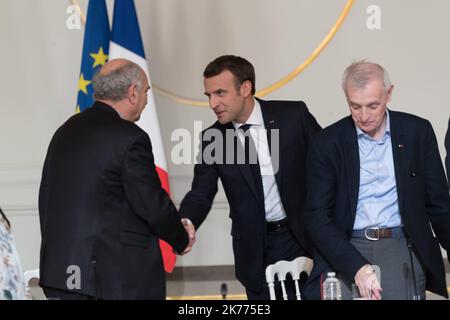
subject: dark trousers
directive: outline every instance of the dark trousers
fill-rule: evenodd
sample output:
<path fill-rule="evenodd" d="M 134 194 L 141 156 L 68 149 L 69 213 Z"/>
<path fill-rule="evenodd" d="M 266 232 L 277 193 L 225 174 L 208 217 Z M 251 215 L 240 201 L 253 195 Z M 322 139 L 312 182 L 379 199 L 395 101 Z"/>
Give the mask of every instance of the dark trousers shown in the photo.
<path fill-rule="evenodd" d="M 42 287 L 43 290 L 47 299 L 52 300 L 98 300 L 98 298 L 86 295 L 81 294 L 76 292 L 63 290 L 52 288 L 46 287 Z"/>
<path fill-rule="evenodd" d="M 275 263 L 280 260 L 285 260 L 289 261 L 301 256 L 305 255 L 305 252 L 301 246 L 294 237 L 291 231 L 287 227 L 279 231 L 267 233 L 266 244 L 264 256 L 264 270 L 269 265 Z M 256 291 L 246 288 L 246 292 L 248 300 L 270 300 L 269 289 L 267 284 L 264 279 L 261 291 Z M 294 282 L 288 274 L 285 284 L 287 293 L 290 300 L 296 299 Z M 275 284 L 275 288 L 276 296 L 278 300 L 282 299 L 282 291 L 280 282 L 276 281 Z M 299 284 L 301 291 L 307 278 L 307 274 L 302 274 Z"/>

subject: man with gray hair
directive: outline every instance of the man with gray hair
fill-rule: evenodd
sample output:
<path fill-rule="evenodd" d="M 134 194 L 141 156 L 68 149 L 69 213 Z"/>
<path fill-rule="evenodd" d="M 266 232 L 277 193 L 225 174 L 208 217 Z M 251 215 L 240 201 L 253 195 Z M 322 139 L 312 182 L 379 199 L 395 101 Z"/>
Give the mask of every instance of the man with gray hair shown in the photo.
<path fill-rule="evenodd" d="M 128 60 L 118 59 L 107 62 L 93 80 L 96 101 L 93 106 L 67 120 L 55 133 L 49 146 L 44 166 L 39 195 L 39 210 L 42 239 L 40 258 L 40 283 L 47 297 L 61 299 L 165 299 L 165 277 L 158 239 L 166 240 L 180 255 L 189 252 L 195 240 L 193 227 L 182 224 L 174 206 L 166 193 L 162 188 L 155 168 L 150 139 L 146 133 L 135 124 L 147 102 L 148 81 L 143 69 Z"/>
<path fill-rule="evenodd" d="M 308 191 L 305 213 L 307 229 L 315 245 L 314 266 L 304 290 L 304 297 L 311 299 L 319 299 L 323 280 L 328 271 L 335 271 L 342 284 L 342 299 L 352 299 L 352 284 L 356 283 L 359 293 L 365 299 L 425 299 L 425 289 L 447 297 L 447 290 L 444 266 L 439 244 L 446 250 L 450 250 L 450 200 L 444 172 L 433 129 L 428 121 L 410 114 L 388 110 L 387 105 L 391 100 L 393 86 L 385 69 L 377 64 L 361 60 L 349 66 L 344 73 L 342 84 L 350 110 L 351 115 L 333 124 L 317 135 L 311 146 L 307 162 L 307 179 Z M 377 278 L 372 265 L 379 265 L 381 272 L 381 281 Z"/>

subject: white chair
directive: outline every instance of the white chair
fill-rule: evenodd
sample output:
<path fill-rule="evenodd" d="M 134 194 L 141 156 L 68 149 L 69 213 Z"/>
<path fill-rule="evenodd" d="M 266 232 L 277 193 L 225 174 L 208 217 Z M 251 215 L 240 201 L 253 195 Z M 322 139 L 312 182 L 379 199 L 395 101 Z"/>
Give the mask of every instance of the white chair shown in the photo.
<path fill-rule="evenodd" d="M 38 282 L 39 280 L 40 275 L 39 274 L 39 269 L 35 269 L 33 270 L 29 270 L 24 272 L 24 279 L 25 285 L 26 295 L 29 299 L 33 299 L 35 298 L 32 293 L 30 287 L 31 287 L 30 284 L 34 279 L 37 279 Z"/>
<path fill-rule="evenodd" d="M 299 287 L 299 281 L 301 273 L 305 273 L 309 275 L 313 266 L 313 260 L 307 257 L 299 257 L 291 261 L 282 260 L 268 266 L 265 271 L 266 281 L 269 287 L 270 299 L 272 300 L 276 300 L 275 289 L 275 275 L 277 275 L 278 281 L 280 281 L 284 300 L 288 300 L 288 298 L 285 286 L 286 276 L 289 273 L 292 277 L 295 283 L 296 297 L 297 300 L 301 300 L 301 295 Z"/>

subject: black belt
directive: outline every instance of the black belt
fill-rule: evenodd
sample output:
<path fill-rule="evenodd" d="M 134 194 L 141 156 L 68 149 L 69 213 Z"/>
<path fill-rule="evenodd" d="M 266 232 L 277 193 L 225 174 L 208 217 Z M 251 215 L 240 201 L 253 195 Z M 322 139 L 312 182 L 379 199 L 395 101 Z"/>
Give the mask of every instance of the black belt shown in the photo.
<path fill-rule="evenodd" d="M 369 228 L 361 230 L 353 230 L 352 233 L 352 238 L 364 238 L 370 240 L 378 240 L 382 238 L 404 238 L 402 227 L 385 228 L 381 228 L 376 227 L 372 228 Z"/>
<path fill-rule="evenodd" d="M 283 219 L 275 221 L 266 221 L 266 228 L 267 232 L 278 232 L 286 230 L 288 227 L 287 217 Z"/>

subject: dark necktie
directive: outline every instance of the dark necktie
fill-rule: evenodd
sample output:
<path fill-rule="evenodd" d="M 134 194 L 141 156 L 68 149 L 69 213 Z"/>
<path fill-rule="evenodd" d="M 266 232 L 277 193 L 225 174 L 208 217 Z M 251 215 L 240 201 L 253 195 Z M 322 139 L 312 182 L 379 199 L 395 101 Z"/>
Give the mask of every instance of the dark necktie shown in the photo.
<path fill-rule="evenodd" d="M 257 151 L 256 147 L 255 142 L 249 130 L 252 124 L 244 124 L 238 128 L 243 131 L 244 135 L 245 163 L 250 167 L 260 198 L 264 200 L 264 194 L 262 181 L 260 168 Z"/>

